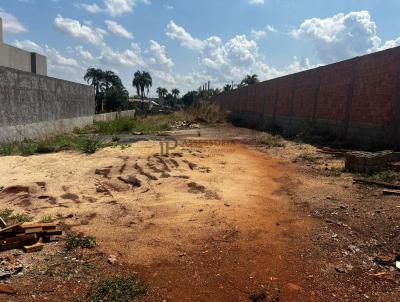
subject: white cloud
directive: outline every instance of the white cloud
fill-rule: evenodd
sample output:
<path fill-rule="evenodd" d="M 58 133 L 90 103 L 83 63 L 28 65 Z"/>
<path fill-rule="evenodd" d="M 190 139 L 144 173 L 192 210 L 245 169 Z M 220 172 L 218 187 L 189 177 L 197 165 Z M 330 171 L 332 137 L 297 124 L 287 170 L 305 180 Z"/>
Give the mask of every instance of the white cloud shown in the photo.
<path fill-rule="evenodd" d="M 248 0 L 248 3 L 254 5 L 260 4 L 264 4 L 264 0 Z"/>
<path fill-rule="evenodd" d="M 361 54 L 365 54 L 370 48 L 376 48 L 380 45 L 381 40 L 377 35 L 377 28 L 375 22 L 371 20 L 371 17 L 368 11 L 360 11 L 347 14 L 341 13 L 327 19 L 314 18 L 305 20 L 298 29 L 293 30 L 291 34 L 296 38 L 309 40 L 312 44 L 317 55 L 323 63 L 328 63 L 356 56 Z"/>
<path fill-rule="evenodd" d="M 202 41 L 198 39 L 194 39 L 184 28 L 177 25 L 174 21 L 170 21 L 170 22 L 167 26 L 166 33 L 168 37 L 174 40 L 178 40 L 182 46 L 189 47 L 187 48 L 194 49 L 202 49 L 204 45 Z"/>
<path fill-rule="evenodd" d="M 91 4 L 81 4 L 82 7 L 87 11 L 91 13 L 96 14 L 102 12 L 102 9 L 95 3 Z"/>
<path fill-rule="evenodd" d="M 138 44 L 132 43 L 131 48 L 121 52 L 117 50 L 113 50 L 111 47 L 107 46 L 104 47 L 101 54 L 99 58 L 101 62 L 108 64 L 112 66 L 126 67 L 141 66 L 145 66 L 145 63 L 142 57 L 141 53 L 141 49 Z"/>
<path fill-rule="evenodd" d="M 368 52 L 373 52 L 385 50 L 391 48 L 397 47 L 400 46 L 400 37 L 394 40 L 390 40 L 386 41 L 383 45 L 379 45 L 378 47 L 374 47 L 369 50 Z"/>
<path fill-rule="evenodd" d="M 275 28 L 270 25 L 269 25 L 264 28 L 265 29 L 260 30 L 256 30 L 252 29 L 251 31 L 251 35 L 254 39 L 258 40 L 259 39 L 265 38 L 268 34 L 269 33 L 275 33 L 278 31 Z"/>
<path fill-rule="evenodd" d="M 45 54 L 43 48 L 34 42 L 30 40 L 25 40 L 19 41 L 21 40 L 15 40 L 13 44 L 17 47 L 25 50 L 31 52 L 35 52 L 41 54 Z"/>
<path fill-rule="evenodd" d="M 67 18 L 63 18 L 60 14 L 54 19 L 54 24 L 57 29 L 73 37 L 92 44 L 97 45 L 101 45 L 103 42 L 103 37 L 105 33 L 103 29 L 97 29 L 93 30 L 91 27 L 82 24 L 77 20 Z"/>
<path fill-rule="evenodd" d="M 126 13 L 132 12 L 135 4 L 136 3 L 132 0 L 108 0 L 104 1 L 105 6 L 105 10 L 112 16 L 115 17 L 123 14 Z"/>
<path fill-rule="evenodd" d="M 149 57 L 149 61 L 151 65 L 154 65 L 162 69 L 164 68 L 169 69 L 173 67 L 175 65 L 171 58 L 168 57 L 165 50 L 165 46 L 161 45 L 157 42 L 153 40 L 150 40 L 150 45 L 149 49 L 146 53 Z"/>
<path fill-rule="evenodd" d="M 47 45 L 45 45 L 45 52 L 51 64 L 52 63 L 58 65 L 74 67 L 78 67 L 79 66 L 78 61 L 72 58 L 67 58 L 61 55 L 59 51 L 54 48 L 52 48 Z"/>
<path fill-rule="evenodd" d="M 26 32 L 28 31 L 24 25 L 13 15 L 0 8 L 0 18 L 2 18 L 3 22 L 3 28 L 5 32 L 16 34 L 19 33 Z"/>
<path fill-rule="evenodd" d="M 92 59 L 93 61 L 93 56 L 89 51 L 84 49 L 83 46 L 77 46 L 76 45 L 75 50 L 83 59 L 91 61 Z"/>
<path fill-rule="evenodd" d="M 114 21 L 108 20 L 105 21 L 105 22 L 109 31 L 113 33 L 118 36 L 129 39 L 133 39 L 133 34 L 121 25 Z"/>
<path fill-rule="evenodd" d="M 87 11 L 91 13 L 99 13 L 103 12 L 108 14 L 113 17 L 116 17 L 133 11 L 135 6 L 139 3 L 150 4 L 150 0 L 103 0 L 103 7 L 101 7 L 95 3 L 89 4 L 80 4 L 79 6 L 83 8 Z"/>

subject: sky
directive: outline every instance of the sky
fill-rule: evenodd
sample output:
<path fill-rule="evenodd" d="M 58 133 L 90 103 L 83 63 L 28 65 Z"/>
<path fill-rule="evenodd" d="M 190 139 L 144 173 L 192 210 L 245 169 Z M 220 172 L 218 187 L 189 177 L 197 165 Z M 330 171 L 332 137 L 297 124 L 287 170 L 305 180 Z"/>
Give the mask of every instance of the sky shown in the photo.
<path fill-rule="evenodd" d="M 92 67 L 115 71 L 121 78 L 126 87 L 133 95 L 132 78 L 136 70 L 148 70 L 153 78 L 153 96 L 157 87 L 177 88 L 183 93 L 190 90 L 195 90 L 207 81 L 211 81 L 211 87 L 216 88 L 232 82 L 238 83 L 247 74 L 257 74 L 261 81 L 400 45 L 400 0 L 394 0 L 170 0 L 0 0 L 0 15 L 3 19 L 4 41 L 9 44 L 47 56 L 49 76 L 84 83 L 83 76 L 87 68 Z"/>

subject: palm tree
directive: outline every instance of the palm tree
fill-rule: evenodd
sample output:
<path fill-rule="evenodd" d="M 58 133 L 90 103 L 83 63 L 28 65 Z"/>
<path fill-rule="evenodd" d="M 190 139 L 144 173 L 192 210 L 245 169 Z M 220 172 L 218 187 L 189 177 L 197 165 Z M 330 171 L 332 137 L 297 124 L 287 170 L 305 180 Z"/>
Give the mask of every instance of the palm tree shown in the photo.
<path fill-rule="evenodd" d="M 163 100 L 168 93 L 168 90 L 166 88 L 158 87 L 156 91 L 159 97 L 159 99 Z"/>
<path fill-rule="evenodd" d="M 134 73 L 134 78 L 132 83 L 135 88 L 136 88 L 138 95 L 140 95 L 142 99 L 142 107 L 144 107 L 145 90 L 146 91 L 147 89 L 147 95 L 149 92 L 149 90 L 152 85 L 153 84 L 151 74 L 146 71 L 138 71 Z"/>
<path fill-rule="evenodd" d="M 145 96 L 145 90 L 147 90 L 147 95 L 149 92 L 150 87 L 152 87 L 152 79 L 151 74 L 145 71 L 137 71 L 136 73 L 135 71 L 133 82 L 132 81 L 133 86 L 137 89 L 138 95 L 140 95 L 142 99 L 143 100 Z"/>
<path fill-rule="evenodd" d="M 180 92 L 176 87 L 174 90 L 173 88 L 171 92 L 175 100 L 176 100 L 180 93 Z"/>
<path fill-rule="evenodd" d="M 224 92 L 231 91 L 233 87 L 231 86 L 233 85 L 227 84 L 223 87 L 223 90 Z"/>
<path fill-rule="evenodd" d="M 241 83 L 245 85 L 251 85 L 255 84 L 259 82 L 258 75 L 254 74 L 252 75 L 246 75 L 246 76 L 242 81 Z"/>
<path fill-rule="evenodd" d="M 122 86 L 122 82 L 118 75 L 111 71 L 104 71 L 102 75 L 102 79 L 105 91 L 107 92 L 111 87 L 116 86 Z"/>
<path fill-rule="evenodd" d="M 153 86 L 153 79 L 150 74 L 146 71 L 143 71 L 142 74 L 142 85 L 140 87 L 142 91 L 142 96 L 143 98 L 145 88 L 147 90 L 147 94 L 149 94 L 150 88 L 151 87 Z"/>
<path fill-rule="evenodd" d="M 88 68 L 84 76 L 84 80 L 89 84 L 94 87 L 95 91 L 95 98 L 97 102 L 99 102 L 101 97 L 100 94 L 101 87 L 101 83 L 103 76 L 103 71 L 100 69 L 92 68 Z"/>
<path fill-rule="evenodd" d="M 141 84 L 142 73 L 139 71 L 138 71 L 134 73 L 134 78 L 132 83 L 133 87 L 135 87 L 137 91 L 137 95 L 140 96 L 140 92 Z"/>

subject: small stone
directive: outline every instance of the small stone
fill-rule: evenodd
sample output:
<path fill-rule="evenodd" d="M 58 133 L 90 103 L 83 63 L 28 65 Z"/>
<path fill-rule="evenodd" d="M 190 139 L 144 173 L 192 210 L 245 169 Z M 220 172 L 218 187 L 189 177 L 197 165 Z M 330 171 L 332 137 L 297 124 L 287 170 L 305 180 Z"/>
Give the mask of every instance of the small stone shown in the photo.
<path fill-rule="evenodd" d="M 110 255 L 108 258 L 107 262 L 110 264 L 112 264 L 112 265 L 116 263 L 117 261 L 117 257 L 114 255 Z"/>

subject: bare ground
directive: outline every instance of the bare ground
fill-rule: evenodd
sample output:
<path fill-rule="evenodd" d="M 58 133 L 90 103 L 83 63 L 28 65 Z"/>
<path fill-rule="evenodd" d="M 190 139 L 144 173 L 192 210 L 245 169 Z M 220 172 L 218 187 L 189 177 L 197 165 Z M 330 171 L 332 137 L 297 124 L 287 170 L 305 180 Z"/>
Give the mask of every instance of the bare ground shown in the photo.
<path fill-rule="evenodd" d="M 255 132 L 227 127 L 201 129 L 201 139 L 236 140 L 238 144 L 193 146 L 181 145 L 167 157 L 159 156 L 160 144 L 154 141 L 135 143 L 126 149 L 108 148 L 89 156 L 71 152 L 27 157 L 0 157 L 0 185 L 19 188 L 0 192 L 1 208 L 11 208 L 39 219 L 45 215 L 51 215 L 76 232 L 97 237 L 98 246 L 95 250 L 72 253 L 63 252 L 62 243 L 47 245 L 42 253 L 18 256 L 27 266 L 23 274 L 12 278 L 10 283 L 19 290 L 16 296 L 0 296 L 0 301 L 73 301 L 78 297 L 83 297 L 95 282 L 110 275 L 136 273 L 149 287 L 144 301 L 250 301 L 249 296 L 263 292 L 267 297 L 264 301 L 396 301 L 400 295 L 399 272 L 393 267 L 376 264 L 373 260 L 376 255 L 399 255 L 399 231 L 400 203 L 397 197 L 382 196 L 380 189 L 352 185 L 352 175 L 341 173 L 343 159 L 320 153 L 313 147 L 303 144 L 287 143 L 287 147 L 267 149 L 251 143 Z M 171 133 L 176 137 L 198 139 L 198 130 Z M 106 264 L 109 254 L 117 255 L 117 265 Z"/>

